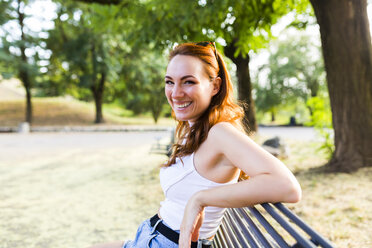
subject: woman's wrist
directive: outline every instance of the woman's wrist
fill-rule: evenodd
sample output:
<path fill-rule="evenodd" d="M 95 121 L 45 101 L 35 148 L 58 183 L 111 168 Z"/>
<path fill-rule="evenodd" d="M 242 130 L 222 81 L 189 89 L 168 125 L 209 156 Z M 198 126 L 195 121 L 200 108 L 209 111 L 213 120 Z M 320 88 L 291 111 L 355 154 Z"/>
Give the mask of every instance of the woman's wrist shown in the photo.
<path fill-rule="evenodd" d="M 194 201 L 195 200 L 197 205 L 203 208 L 207 206 L 206 202 L 205 201 L 205 195 L 206 191 L 202 190 L 195 193 L 194 197 Z"/>

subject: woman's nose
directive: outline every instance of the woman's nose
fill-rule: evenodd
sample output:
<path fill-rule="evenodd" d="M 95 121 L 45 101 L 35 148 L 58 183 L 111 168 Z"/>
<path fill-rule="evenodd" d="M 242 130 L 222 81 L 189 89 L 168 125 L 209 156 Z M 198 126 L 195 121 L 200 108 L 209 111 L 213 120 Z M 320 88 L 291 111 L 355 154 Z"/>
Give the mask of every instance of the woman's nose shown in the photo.
<path fill-rule="evenodd" d="M 184 93 L 182 87 L 179 85 L 175 84 L 172 91 L 172 98 L 179 98 L 184 96 Z"/>

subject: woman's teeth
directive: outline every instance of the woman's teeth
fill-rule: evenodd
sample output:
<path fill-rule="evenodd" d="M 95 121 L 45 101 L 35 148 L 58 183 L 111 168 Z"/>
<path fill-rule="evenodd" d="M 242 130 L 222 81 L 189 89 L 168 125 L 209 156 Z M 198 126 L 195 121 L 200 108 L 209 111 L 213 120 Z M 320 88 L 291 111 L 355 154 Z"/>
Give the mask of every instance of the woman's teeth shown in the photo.
<path fill-rule="evenodd" d="M 189 103 L 180 104 L 182 105 L 176 104 L 175 103 L 175 107 L 180 108 L 184 108 L 190 105 L 192 102 L 187 102 Z"/>

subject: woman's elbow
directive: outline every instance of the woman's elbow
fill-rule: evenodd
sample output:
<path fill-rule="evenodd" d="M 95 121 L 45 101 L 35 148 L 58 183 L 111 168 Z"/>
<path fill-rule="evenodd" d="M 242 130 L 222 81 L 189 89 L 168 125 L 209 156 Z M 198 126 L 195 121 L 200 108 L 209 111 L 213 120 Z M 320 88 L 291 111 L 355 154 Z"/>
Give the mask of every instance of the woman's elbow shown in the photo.
<path fill-rule="evenodd" d="M 290 184 L 288 190 L 288 192 L 287 190 L 285 202 L 290 203 L 296 203 L 300 201 L 302 197 L 302 191 L 300 186 L 298 182 L 296 181 Z"/>

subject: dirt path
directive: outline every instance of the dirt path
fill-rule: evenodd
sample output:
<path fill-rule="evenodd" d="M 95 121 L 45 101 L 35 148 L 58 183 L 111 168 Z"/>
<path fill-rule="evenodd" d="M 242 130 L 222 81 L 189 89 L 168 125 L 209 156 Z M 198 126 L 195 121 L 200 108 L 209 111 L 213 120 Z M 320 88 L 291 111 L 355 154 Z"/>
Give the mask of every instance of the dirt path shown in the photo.
<path fill-rule="evenodd" d="M 156 212 L 159 201 L 163 198 L 158 179 L 158 166 L 166 157 L 162 155 L 153 154 L 149 153 L 151 145 L 159 138 L 166 138 L 168 133 L 121 133 L 73 134 L 38 134 L 24 135 L 12 134 L 0 135 L 0 248 L 35 247 L 39 248 L 46 247 L 61 248 L 68 247 L 86 247 L 94 243 L 115 240 L 122 240 L 132 238 L 139 223 Z"/>

